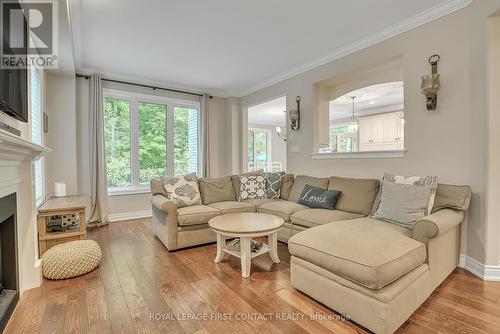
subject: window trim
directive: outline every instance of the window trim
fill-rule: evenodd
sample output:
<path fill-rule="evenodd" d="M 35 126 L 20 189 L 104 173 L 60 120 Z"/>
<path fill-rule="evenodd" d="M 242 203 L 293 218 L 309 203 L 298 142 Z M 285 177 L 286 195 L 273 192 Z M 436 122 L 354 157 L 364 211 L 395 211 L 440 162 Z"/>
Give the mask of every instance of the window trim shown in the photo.
<path fill-rule="evenodd" d="M 166 105 L 167 141 L 167 158 L 166 165 L 167 175 L 174 175 L 174 161 L 173 156 L 169 159 L 168 152 L 174 152 L 174 112 L 175 108 L 189 108 L 198 110 L 198 136 L 197 140 L 198 146 L 198 169 L 197 174 L 200 175 L 202 167 L 201 104 L 200 101 L 193 101 L 161 96 L 104 88 L 103 91 L 103 99 L 108 98 L 120 99 L 129 101 L 130 109 L 130 149 L 131 187 L 107 187 L 109 196 L 120 195 L 150 193 L 149 184 L 141 184 L 139 178 L 139 103 L 143 102 L 146 103 Z"/>

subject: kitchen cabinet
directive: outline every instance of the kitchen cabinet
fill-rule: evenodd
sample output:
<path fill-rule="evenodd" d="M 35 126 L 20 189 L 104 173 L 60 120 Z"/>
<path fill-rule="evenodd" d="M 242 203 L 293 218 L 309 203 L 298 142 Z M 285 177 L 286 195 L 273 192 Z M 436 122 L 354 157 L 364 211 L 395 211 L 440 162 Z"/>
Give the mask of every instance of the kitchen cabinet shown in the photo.
<path fill-rule="evenodd" d="M 359 118 L 358 136 L 359 140 L 359 151 L 377 151 L 400 150 L 404 150 L 404 125 L 400 118 L 400 112 L 396 112 L 392 113 L 382 114 Z"/>

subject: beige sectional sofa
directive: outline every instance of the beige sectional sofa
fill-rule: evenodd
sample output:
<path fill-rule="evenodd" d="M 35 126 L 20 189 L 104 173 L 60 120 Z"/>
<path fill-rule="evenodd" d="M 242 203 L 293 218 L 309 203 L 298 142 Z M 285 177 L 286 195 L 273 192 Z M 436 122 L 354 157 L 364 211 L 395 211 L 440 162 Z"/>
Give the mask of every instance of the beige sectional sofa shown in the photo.
<path fill-rule="evenodd" d="M 291 282 L 294 287 L 340 313 L 348 315 L 356 322 L 377 333 L 392 333 L 427 299 L 432 292 L 458 265 L 459 256 L 460 224 L 464 220 L 472 192 L 468 186 L 439 185 L 432 214 L 417 222 L 412 230 L 370 217 L 378 205 L 379 181 L 374 179 L 359 179 L 339 177 L 322 178 L 287 175 L 283 180 L 280 200 L 250 200 L 238 203 L 239 176 L 227 177 L 223 182 L 232 182 L 234 194 L 230 194 L 226 183 L 225 193 L 219 193 L 217 187 L 199 185 L 204 205 L 178 208 L 166 198 L 161 181 L 152 181 L 153 231 L 167 248 L 173 250 L 216 241 L 214 233 L 208 227 L 208 220 L 218 215 L 236 212 L 264 212 L 282 217 L 287 223 L 278 236 L 279 240 L 288 244 L 291 255 Z M 306 184 L 343 191 L 335 210 L 311 209 L 296 202 Z"/>

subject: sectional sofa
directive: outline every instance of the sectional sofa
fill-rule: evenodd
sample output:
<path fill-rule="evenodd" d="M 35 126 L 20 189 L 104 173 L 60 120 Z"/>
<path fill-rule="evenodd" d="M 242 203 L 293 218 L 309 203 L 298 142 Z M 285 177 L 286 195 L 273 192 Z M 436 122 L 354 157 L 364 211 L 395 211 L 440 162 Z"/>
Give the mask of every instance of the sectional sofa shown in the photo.
<path fill-rule="evenodd" d="M 153 231 L 169 251 L 215 241 L 216 237 L 207 224 L 209 219 L 218 215 L 236 212 L 264 212 L 282 217 L 286 222 L 278 237 L 280 241 L 287 243 L 291 254 L 291 283 L 294 287 L 376 333 L 393 333 L 429 296 L 432 292 L 458 265 L 460 240 L 460 224 L 464 221 L 471 196 L 471 187 L 439 184 L 433 209 L 431 214 L 417 222 L 412 230 L 370 217 L 378 206 L 379 180 L 337 177 L 321 178 L 299 175 L 285 175 L 282 182 L 280 198 L 275 200 L 263 199 L 239 202 L 239 175 L 200 182 L 200 189 L 203 205 L 179 208 L 167 198 L 161 180 L 151 181 L 153 219 Z M 306 184 L 343 191 L 335 210 L 311 209 L 296 202 Z"/>

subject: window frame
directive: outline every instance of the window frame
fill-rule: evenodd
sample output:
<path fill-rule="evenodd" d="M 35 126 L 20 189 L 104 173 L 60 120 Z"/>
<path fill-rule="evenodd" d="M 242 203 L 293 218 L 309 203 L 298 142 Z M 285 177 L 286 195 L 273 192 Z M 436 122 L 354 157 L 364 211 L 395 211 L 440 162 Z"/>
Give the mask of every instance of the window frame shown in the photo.
<path fill-rule="evenodd" d="M 139 175 L 139 103 L 146 103 L 166 105 L 166 122 L 167 130 L 166 146 L 167 154 L 166 165 L 167 175 L 174 175 L 174 112 L 175 108 L 188 108 L 197 110 L 198 118 L 198 136 L 197 140 L 198 148 L 198 168 L 197 173 L 199 176 L 202 168 L 201 129 L 201 103 L 198 101 L 193 101 L 176 98 L 168 97 L 104 88 L 103 91 L 103 103 L 105 98 L 109 98 L 120 99 L 129 101 L 130 109 L 130 149 L 131 187 L 107 187 L 109 196 L 118 195 L 149 193 L 150 191 L 149 184 L 140 184 Z"/>

